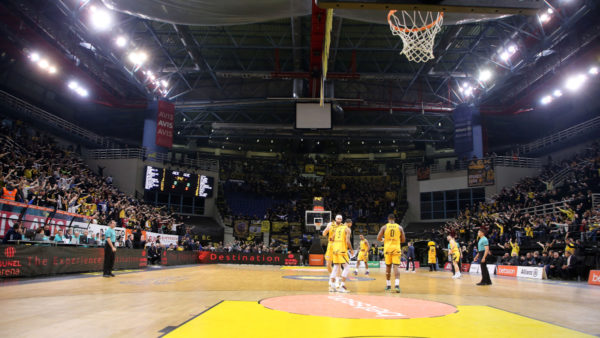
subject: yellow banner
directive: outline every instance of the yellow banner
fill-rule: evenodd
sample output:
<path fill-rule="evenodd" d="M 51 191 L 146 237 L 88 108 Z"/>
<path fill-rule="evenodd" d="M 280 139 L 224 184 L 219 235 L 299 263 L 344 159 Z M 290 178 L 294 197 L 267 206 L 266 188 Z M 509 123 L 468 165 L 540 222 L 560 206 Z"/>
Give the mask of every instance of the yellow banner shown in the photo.
<path fill-rule="evenodd" d="M 262 233 L 266 233 L 269 232 L 270 228 L 270 221 L 268 220 L 263 220 L 261 224 L 261 231 Z"/>

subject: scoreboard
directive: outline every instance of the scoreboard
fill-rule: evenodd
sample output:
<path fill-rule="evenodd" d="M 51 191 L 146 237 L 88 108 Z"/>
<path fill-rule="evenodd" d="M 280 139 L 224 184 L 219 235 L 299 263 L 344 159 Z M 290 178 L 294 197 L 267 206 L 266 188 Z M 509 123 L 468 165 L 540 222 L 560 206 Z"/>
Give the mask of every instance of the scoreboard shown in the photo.
<path fill-rule="evenodd" d="M 214 178 L 209 176 L 202 175 L 164 168 L 159 168 L 151 166 L 146 166 L 144 188 L 148 191 L 157 191 L 177 194 L 207 198 L 211 198 L 214 185 Z"/>

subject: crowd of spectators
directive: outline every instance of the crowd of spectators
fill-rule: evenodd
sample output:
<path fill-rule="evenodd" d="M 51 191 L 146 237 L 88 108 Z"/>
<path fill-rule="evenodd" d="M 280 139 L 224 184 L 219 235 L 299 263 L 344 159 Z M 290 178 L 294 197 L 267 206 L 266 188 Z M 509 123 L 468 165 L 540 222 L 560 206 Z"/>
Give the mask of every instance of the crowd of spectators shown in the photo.
<path fill-rule="evenodd" d="M 104 168 L 100 167 L 92 169 L 85 165 L 80 156 L 80 149 L 67 145 L 61 145 L 51 136 L 33 128 L 20 121 L 3 118 L 0 127 L 0 145 L 3 151 L 0 155 L 0 189 L 2 198 L 31 205 L 84 215 L 92 218 L 92 223 L 105 224 L 112 220 L 116 220 L 118 227 L 137 228 L 160 233 L 175 233 L 177 226 L 182 225 L 181 221 L 166 210 L 142 203 L 138 200 L 119 191 L 112 183 L 112 177 L 103 174 Z M 59 237 L 44 230 L 45 236 L 53 240 Z M 88 236 L 101 238 L 102 234 L 98 233 Z"/>
<path fill-rule="evenodd" d="M 442 242 L 445 235 L 450 234 L 463 244 L 463 262 L 471 262 L 475 256 L 475 247 L 476 233 L 479 228 L 485 228 L 492 252 L 499 257 L 498 262 L 507 265 L 530 266 L 543 266 L 550 278 L 569 278 L 574 276 L 576 268 L 585 265 L 583 248 L 586 244 L 597 245 L 600 222 L 600 209 L 592 207 L 592 193 L 600 193 L 600 147 L 594 143 L 583 152 L 568 160 L 553 162 L 550 158 L 548 164 L 539 176 L 524 178 L 512 187 L 504 189 L 490 200 L 462 211 L 457 219 L 446 224 L 431 234 L 432 239 Z M 535 215 L 521 210 L 548 203 L 556 203 L 556 212 L 544 215 Z M 563 173 L 567 176 L 562 184 L 555 186 L 551 179 L 558 173 Z"/>
<path fill-rule="evenodd" d="M 342 160 L 320 157 L 315 158 L 306 156 L 298 157 L 291 156 L 276 160 L 258 159 L 221 160 L 220 165 L 220 178 L 223 184 L 224 200 L 232 193 L 243 194 L 246 199 L 259 198 L 271 199 L 274 203 L 262 214 L 246 214 L 233 211 L 226 202 L 221 204 L 222 214 L 235 218 L 252 219 L 286 220 L 296 222 L 304 222 L 305 210 L 312 210 L 313 198 L 317 196 L 324 197 L 325 209 L 340 212 L 356 221 L 378 221 L 391 212 L 398 214 L 404 211 L 397 193 L 400 189 L 401 175 L 401 166 L 395 162 L 377 163 L 373 161 Z"/>

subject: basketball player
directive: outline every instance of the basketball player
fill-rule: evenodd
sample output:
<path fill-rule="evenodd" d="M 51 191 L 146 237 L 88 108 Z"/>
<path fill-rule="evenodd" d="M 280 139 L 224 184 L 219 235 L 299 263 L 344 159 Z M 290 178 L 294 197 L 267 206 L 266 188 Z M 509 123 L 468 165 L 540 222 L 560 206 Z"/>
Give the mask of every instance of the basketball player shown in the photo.
<path fill-rule="evenodd" d="M 354 273 L 356 275 L 358 275 L 358 270 L 360 267 L 360 262 L 364 262 L 366 273 L 365 271 L 365 275 L 369 275 L 368 265 L 368 261 L 369 253 L 368 254 L 369 243 L 364 237 L 361 233 L 360 238 L 360 252 L 359 250 L 356 266 Z"/>
<path fill-rule="evenodd" d="M 394 268 L 395 282 L 395 292 L 400 294 L 399 280 L 400 272 L 401 243 L 405 240 L 405 235 L 403 229 L 399 224 L 395 223 L 395 218 L 394 214 L 388 214 L 388 223 L 381 228 L 378 234 L 377 240 L 384 243 L 384 253 L 386 268 L 386 291 L 391 291 L 391 269 Z"/>
<path fill-rule="evenodd" d="M 336 291 L 343 293 L 347 293 L 349 292 L 345 286 L 345 282 L 349 272 L 348 264 L 349 260 L 348 254 L 353 255 L 352 245 L 350 240 L 351 232 L 350 228 L 343 223 L 335 228 L 334 233 L 334 240 L 332 246 L 332 255 L 333 267 L 330 276 L 330 284 L 329 291 L 332 292 Z M 341 278 L 341 284 L 338 283 L 339 279 L 338 274 L 341 268 L 342 269 Z M 340 284 L 336 289 L 334 285 Z M 337 215 L 336 220 L 337 222 Z"/>
<path fill-rule="evenodd" d="M 460 250 L 457 243 L 451 235 L 447 235 L 447 239 L 449 243 L 449 255 L 451 255 L 451 259 L 453 266 L 455 270 L 455 273 L 452 278 L 455 279 L 461 278 L 460 267 L 459 269 L 460 255 Z"/>
<path fill-rule="evenodd" d="M 332 271 L 332 251 L 333 247 L 332 244 L 334 240 L 335 229 L 342 224 L 342 219 L 343 219 L 342 215 L 337 214 L 335 218 L 335 222 L 330 222 L 327 226 L 323 232 L 323 236 L 328 236 L 328 243 L 326 252 L 325 257 L 327 269 L 330 275 Z"/>

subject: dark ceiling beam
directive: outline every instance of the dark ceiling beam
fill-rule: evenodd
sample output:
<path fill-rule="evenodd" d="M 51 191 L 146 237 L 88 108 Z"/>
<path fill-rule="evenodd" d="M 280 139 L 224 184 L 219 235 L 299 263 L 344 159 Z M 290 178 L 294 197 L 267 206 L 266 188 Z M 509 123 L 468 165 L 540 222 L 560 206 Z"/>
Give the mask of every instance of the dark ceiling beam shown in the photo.
<path fill-rule="evenodd" d="M 432 69 L 441 61 L 451 48 L 460 35 L 464 27 L 465 26 L 453 26 L 447 34 L 445 34 L 444 38 L 438 40 L 438 43 L 436 43 L 436 47 L 444 41 L 444 45 L 446 46 L 442 52 L 433 62 L 429 63 L 422 63 L 418 70 L 412 78 L 408 85 L 406 87 L 402 95 L 401 100 L 403 100 L 411 88 L 426 67 L 428 70 L 424 73 L 426 74 Z M 434 46 L 434 52 L 436 49 Z"/>
<path fill-rule="evenodd" d="M 450 73 L 456 72 L 462 64 L 466 58 L 471 53 L 477 48 L 479 44 L 483 39 L 486 32 L 493 26 L 489 25 L 485 25 L 478 34 L 476 39 L 472 43 L 469 49 L 470 49 L 469 53 L 466 53 L 460 57 L 460 58 L 452 69 Z M 440 90 L 447 82 L 452 77 L 448 75 L 448 77 L 442 80 L 442 82 L 434 92 L 436 94 L 438 94 Z"/>
<path fill-rule="evenodd" d="M 177 25 L 173 24 L 172 26 L 177 33 L 179 38 L 190 57 L 195 66 L 200 70 L 201 68 L 199 64 L 202 64 L 204 69 L 206 70 L 213 80 L 217 88 L 221 89 L 221 85 L 216 77 L 212 68 L 201 54 L 202 47 L 195 38 L 193 34 L 191 34 L 187 26 Z"/>
<path fill-rule="evenodd" d="M 143 23 L 146 28 L 153 38 L 161 51 L 176 70 L 179 67 L 177 65 L 170 54 L 167 50 L 163 45 L 162 42 L 157 35 L 151 25 L 148 21 L 143 21 Z M 173 72 L 178 75 L 180 78 L 186 85 L 188 89 L 192 89 L 192 87 L 187 80 L 185 76 L 178 71 Z"/>

